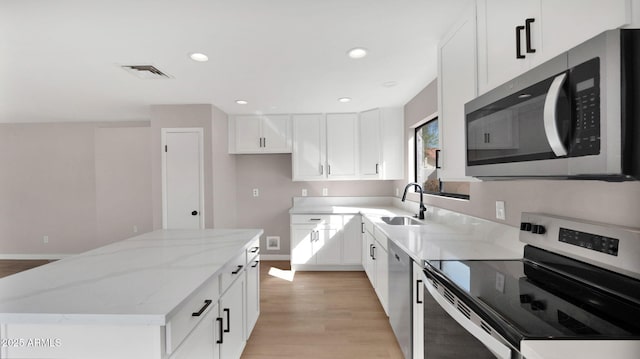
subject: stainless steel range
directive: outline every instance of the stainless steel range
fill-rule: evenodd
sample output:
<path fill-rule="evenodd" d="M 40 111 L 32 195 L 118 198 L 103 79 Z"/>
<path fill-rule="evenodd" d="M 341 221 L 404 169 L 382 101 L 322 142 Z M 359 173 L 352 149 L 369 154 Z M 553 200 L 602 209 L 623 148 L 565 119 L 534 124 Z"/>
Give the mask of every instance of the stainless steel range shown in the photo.
<path fill-rule="evenodd" d="M 520 240 L 526 244 L 523 260 L 442 260 L 425 262 L 425 358 L 452 358 L 467 355 L 476 358 L 582 358 L 640 358 L 640 230 L 541 214 L 523 213 Z"/>

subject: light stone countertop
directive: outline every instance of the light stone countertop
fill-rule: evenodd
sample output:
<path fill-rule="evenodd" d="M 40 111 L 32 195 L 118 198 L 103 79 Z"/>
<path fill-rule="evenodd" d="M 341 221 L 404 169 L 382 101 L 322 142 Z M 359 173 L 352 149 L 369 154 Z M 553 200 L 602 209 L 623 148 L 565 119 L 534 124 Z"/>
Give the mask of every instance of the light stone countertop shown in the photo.
<path fill-rule="evenodd" d="M 0 323 L 75 324 L 164 325 L 180 304 L 212 277 L 219 273 L 227 262 L 244 251 L 249 245 L 264 232 L 260 229 L 206 229 L 202 230 L 160 230 L 144 234 L 0 279 Z"/>
<path fill-rule="evenodd" d="M 323 204 L 323 198 L 302 199 L 291 207 L 290 214 L 361 214 L 375 224 L 375 231 L 379 231 L 405 251 L 415 261 L 422 265 L 424 260 L 465 260 L 522 259 L 524 244 L 518 240 L 519 230 L 514 227 L 430 206 L 426 214 L 426 219 L 422 221 L 423 225 L 414 225 L 404 226 L 387 224 L 380 219 L 383 217 L 404 216 L 413 217 L 417 211 L 417 203 L 407 205 L 415 207 L 411 212 L 404 208 L 399 208 L 399 199 L 383 201 L 377 198 L 372 198 L 375 204 L 369 205 L 365 200 L 356 198 L 353 205 L 349 205 L 349 198 L 327 198 Z"/>

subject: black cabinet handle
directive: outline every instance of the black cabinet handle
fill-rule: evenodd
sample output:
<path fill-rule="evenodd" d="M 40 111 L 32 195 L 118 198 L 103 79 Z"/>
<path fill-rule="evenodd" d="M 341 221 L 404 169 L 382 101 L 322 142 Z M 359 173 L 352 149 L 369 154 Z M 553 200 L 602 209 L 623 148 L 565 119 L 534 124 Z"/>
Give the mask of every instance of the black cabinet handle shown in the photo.
<path fill-rule="evenodd" d="M 266 137 L 263 137 L 263 147 L 266 148 L 267 147 L 266 144 Z"/>
<path fill-rule="evenodd" d="M 365 232 L 364 228 L 364 224 L 362 221 L 361 226 L 361 233 L 364 234 Z"/>
<path fill-rule="evenodd" d="M 526 26 L 516 26 L 516 58 L 519 59 L 525 58 L 525 56 L 521 54 L 521 34 L 523 29 L 524 31 L 525 27 Z"/>
<path fill-rule="evenodd" d="M 527 18 L 525 21 L 525 26 L 526 46 L 526 52 L 529 53 L 534 53 L 537 51 L 531 47 L 531 23 L 535 22 L 535 18 Z"/>
<path fill-rule="evenodd" d="M 223 319 L 221 318 L 216 318 L 216 320 L 219 324 L 219 333 L 220 333 L 219 337 L 220 339 L 215 342 L 218 344 L 222 344 L 223 342 Z"/>
<path fill-rule="evenodd" d="M 227 321 L 227 328 L 223 330 L 226 333 L 230 332 L 230 309 L 228 308 L 226 308 L 222 310 L 226 313 Z"/>
<path fill-rule="evenodd" d="M 257 267 L 260 261 L 255 261 L 255 263 L 250 267 L 254 268 Z"/>
<path fill-rule="evenodd" d="M 233 273 L 231 274 L 238 274 L 241 270 L 243 267 L 243 265 L 238 265 L 236 270 L 231 272 Z"/>
<path fill-rule="evenodd" d="M 331 169 L 330 164 L 327 164 L 327 174 L 330 175 L 331 175 Z"/>
<path fill-rule="evenodd" d="M 250 251 L 250 253 L 254 253 L 258 252 L 259 248 L 260 247 L 253 247 Z"/>
<path fill-rule="evenodd" d="M 435 152 L 435 165 L 436 169 L 441 169 L 439 158 L 440 156 L 440 151 L 442 150 L 437 149 Z"/>
<path fill-rule="evenodd" d="M 212 300 L 208 300 L 208 299 L 203 302 L 205 303 L 204 306 L 197 312 L 193 312 L 192 315 L 193 317 L 197 317 L 201 316 L 208 307 L 212 304 Z"/>
<path fill-rule="evenodd" d="M 419 295 L 422 290 L 422 285 L 423 281 L 421 280 L 417 280 L 416 283 L 416 304 L 424 304 L 422 303 L 424 302 L 419 299 Z"/>
<path fill-rule="evenodd" d="M 377 162 L 375 168 L 375 173 L 378 174 L 379 174 L 379 165 Z"/>
<path fill-rule="evenodd" d="M 372 259 L 375 260 L 376 260 L 375 253 L 376 246 L 374 244 L 372 248 L 373 252 Z"/>
<path fill-rule="evenodd" d="M 195 211 L 195 210 L 191 212 L 191 215 L 194 216 L 198 215 L 198 211 Z"/>

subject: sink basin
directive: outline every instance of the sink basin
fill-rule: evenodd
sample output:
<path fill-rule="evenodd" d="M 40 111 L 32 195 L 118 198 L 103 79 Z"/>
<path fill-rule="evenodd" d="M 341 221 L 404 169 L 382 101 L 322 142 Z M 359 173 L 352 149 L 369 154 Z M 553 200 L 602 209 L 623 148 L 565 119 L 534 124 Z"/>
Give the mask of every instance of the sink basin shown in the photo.
<path fill-rule="evenodd" d="M 387 224 L 392 225 L 421 225 L 424 223 L 409 217 L 400 216 L 396 217 L 381 217 L 381 220 Z"/>

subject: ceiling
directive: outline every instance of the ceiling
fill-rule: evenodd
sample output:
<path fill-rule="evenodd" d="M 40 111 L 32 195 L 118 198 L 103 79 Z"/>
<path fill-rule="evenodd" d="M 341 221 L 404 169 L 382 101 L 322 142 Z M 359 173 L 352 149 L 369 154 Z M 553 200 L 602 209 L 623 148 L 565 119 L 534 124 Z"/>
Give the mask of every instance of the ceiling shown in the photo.
<path fill-rule="evenodd" d="M 472 0 L 109 0 L 1 0 L 0 5 L 0 123 L 37 122 L 149 120 L 150 104 L 213 104 L 229 114 L 258 113 L 354 112 L 382 106 L 403 106 L 437 75 L 437 43 L 455 21 L 456 15 Z M 141 65 L 152 64 L 172 77 L 168 79 L 141 79 L 122 69 L 121 65 Z M 354 46 L 368 49 L 368 57 L 352 60 L 345 53 Z M 190 60 L 189 53 L 200 52 L 208 55 L 210 61 L 201 63 Z M 352 97 L 350 104 L 337 102 L 340 97 Z M 249 101 L 246 105 L 236 104 L 239 99 Z"/>

